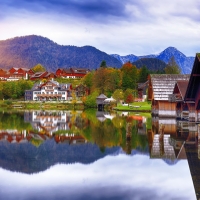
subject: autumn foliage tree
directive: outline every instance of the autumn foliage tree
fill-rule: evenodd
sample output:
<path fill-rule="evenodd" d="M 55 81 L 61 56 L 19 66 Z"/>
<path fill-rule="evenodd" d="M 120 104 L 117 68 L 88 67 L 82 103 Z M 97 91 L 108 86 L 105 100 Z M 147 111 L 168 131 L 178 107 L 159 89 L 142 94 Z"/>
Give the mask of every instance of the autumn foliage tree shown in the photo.
<path fill-rule="evenodd" d="M 126 88 L 132 88 L 132 89 L 136 88 L 136 84 L 138 79 L 137 73 L 137 69 L 136 66 L 132 65 L 132 63 L 128 62 L 129 63 L 125 63 L 122 67 L 121 72 L 122 70 L 122 87 L 125 91 Z"/>
<path fill-rule="evenodd" d="M 129 104 L 133 102 L 134 101 L 134 97 L 133 94 L 130 94 L 126 97 L 125 102 Z"/>
<path fill-rule="evenodd" d="M 46 71 L 45 67 L 40 64 L 36 64 L 38 65 L 35 65 L 32 69 L 35 73 L 38 72 L 42 72 Z"/>

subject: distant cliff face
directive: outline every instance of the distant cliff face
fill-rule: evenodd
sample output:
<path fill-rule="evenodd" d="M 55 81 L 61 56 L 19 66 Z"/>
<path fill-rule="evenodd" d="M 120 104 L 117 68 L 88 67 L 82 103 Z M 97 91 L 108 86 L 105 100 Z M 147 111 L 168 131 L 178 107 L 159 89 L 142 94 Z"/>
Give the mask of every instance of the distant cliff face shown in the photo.
<path fill-rule="evenodd" d="M 103 60 L 105 60 L 108 66 L 120 68 L 122 64 L 119 60 L 93 47 L 89 46 L 80 47 L 72 46 L 65 46 L 59 45 L 48 39 L 40 36 L 31 35 L 31 36 L 18 37 L 11 39 L 0 41 L 0 68 L 6 69 L 10 69 L 12 67 L 16 67 L 31 68 L 39 63 L 41 64 L 49 71 L 55 72 L 58 68 L 75 67 L 81 68 L 94 69 L 98 68 Z"/>
<path fill-rule="evenodd" d="M 118 59 L 122 64 L 129 61 L 131 62 L 135 62 L 139 60 L 139 59 L 146 58 L 155 58 L 160 60 L 166 63 L 167 64 L 172 56 L 174 57 L 177 63 L 180 67 L 182 71 L 183 74 L 190 74 L 193 66 L 194 61 L 194 57 L 188 57 L 186 56 L 181 52 L 175 48 L 173 47 L 169 47 L 157 55 L 150 55 L 140 56 L 136 56 L 132 54 L 125 56 L 121 56 L 116 54 L 112 54 L 112 56 Z M 149 68 L 148 65 L 147 68 Z M 136 62 L 139 63 L 141 62 Z"/>

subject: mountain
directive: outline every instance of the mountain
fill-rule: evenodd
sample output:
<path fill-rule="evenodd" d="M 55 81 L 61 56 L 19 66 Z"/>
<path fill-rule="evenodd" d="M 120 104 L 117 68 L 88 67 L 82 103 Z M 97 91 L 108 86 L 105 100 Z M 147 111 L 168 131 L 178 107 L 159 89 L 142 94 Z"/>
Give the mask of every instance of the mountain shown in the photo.
<path fill-rule="evenodd" d="M 126 56 L 122 56 L 118 55 L 118 56 L 114 58 L 116 58 L 123 64 L 126 62 L 131 61 L 129 62 L 134 62 L 142 58 L 156 58 L 160 60 L 166 62 L 164 63 L 168 63 L 170 58 L 171 58 L 173 55 L 177 63 L 180 67 L 182 71 L 183 74 L 190 74 L 193 66 L 194 61 L 194 57 L 188 57 L 186 56 L 181 52 L 175 48 L 173 47 L 169 47 L 160 53 L 156 55 L 151 54 L 151 55 L 140 56 L 136 56 L 132 54 Z M 112 56 L 117 54 L 111 54 Z"/>
<path fill-rule="evenodd" d="M 64 143 L 58 144 L 52 139 L 43 141 L 45 142 L 38 147 L 33 146 L 28 143 L 9 143 L 6 141 L 0 141 L 0 167 L 12 171 L 26 173 L 28 174 L 37 173 L 45 170 L 56 164 L 61 163 L 65 164 L 76 163 L 90 164 L 108 155 L 117 155 L 116 152 L 119 152 L 120 147 L 105 148 L 105 152 L 102 152 L 97 145 L 89 143 L 79 144 L 71 144 Z"/>
<path fill-rule="evenodd" d="M 134 62 L 133 61 L 133 65 L 134 65 L 138 68 L 140 68 L 144 66 L 147 66 L 150 71 L 155 71 L 159 70 L 160 71 L 164 71 L 164 68 L 167 66 L 165 62 L 156 58 L 142 58 L 138 60 Z"/>
<path fill-rule="evenodd" d="M 75 47 L 77 46 L 67 46 L 59 45 L 52 41 L 47 38 L 39 36 L 33 35 L 28 36 L 16 37 L 16 38 L 0 41 L 0 68 L 6 69 L 10 69 L 12 67 L 18 67 L 31 68 L 40 63 L 49 71 L 55 72 L 59 68 L 77 67 L 80 68 L 94 69 L 98 68 L 103 60 L 105 60 L 108 66 L 120 68 L 122 64 L 119 60 L 91 46 Z"/>

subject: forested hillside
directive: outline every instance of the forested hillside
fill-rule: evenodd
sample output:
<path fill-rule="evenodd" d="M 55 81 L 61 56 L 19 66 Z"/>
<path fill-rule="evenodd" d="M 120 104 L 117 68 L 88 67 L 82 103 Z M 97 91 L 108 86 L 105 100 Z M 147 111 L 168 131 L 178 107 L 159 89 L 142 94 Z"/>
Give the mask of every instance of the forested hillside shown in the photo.
<path fill-rule="evenodd" d="M 105 60 L 108 66 L 119 68 L 123 64 L 115 58 L 91 46 L 78 47 L 74 46 L 67 46 L 59 45 L 48 39 L 40 36 L 31 35 L 31 36 L 18 37 L 8 40 L 0 41 L 0 68 L 7 69 L 14 67 L 32 68 L 39 63 L 41 64 L 49 71 L 55 72 L 59 68 L 75 67 L 82 68 L 93 69 L 97 69 L 100 65 L 103 60 Z"/>

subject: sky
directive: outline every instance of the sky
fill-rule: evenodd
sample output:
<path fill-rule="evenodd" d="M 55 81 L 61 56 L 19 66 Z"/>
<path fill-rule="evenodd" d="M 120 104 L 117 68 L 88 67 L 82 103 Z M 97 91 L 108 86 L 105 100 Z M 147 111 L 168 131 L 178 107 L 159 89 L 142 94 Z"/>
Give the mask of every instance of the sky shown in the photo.
<path fill-rule="evenodd" d="M 187 1 L 179 0 L 167 0 L 163 1 L 149 0 L 57 0 L 0 0 L 0 41 L 18 36 L 34 35 L 38 35 L 46 37 L 61 45 L 69 45 L 82 46 L 89 45 L 94 47 L 109 54 L 119 54 L 123 56 L 130 54 L 139 55 L 155 54 L 159 53 L 170 46 L 175 47 L 187 56 L 195 56 L 195 52 L 200 52 L 200 0 L 194 0 Z"/>

